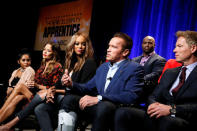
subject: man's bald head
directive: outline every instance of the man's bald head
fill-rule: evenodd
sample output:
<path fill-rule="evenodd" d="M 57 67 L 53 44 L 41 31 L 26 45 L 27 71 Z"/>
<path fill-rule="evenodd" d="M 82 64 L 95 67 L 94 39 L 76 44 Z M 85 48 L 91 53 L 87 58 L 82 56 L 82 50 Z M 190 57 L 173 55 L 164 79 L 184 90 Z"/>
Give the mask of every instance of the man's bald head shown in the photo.
<path fill-rule="evenodd" d="M 143 40 L 142 44 L 143 54 L 146 55 L 147 55 L 154 51 L 155 45 L 155 39 L 151 36 L 146 36 Z"/>
<path fill-rule="evenodd" d="M 155 45 L 155 39 L 151 36 L 147 36 L 145 37 L 144 37 L 143 41 L 146 40 L 152 40 L 150 41 L 154 42 Z"/>

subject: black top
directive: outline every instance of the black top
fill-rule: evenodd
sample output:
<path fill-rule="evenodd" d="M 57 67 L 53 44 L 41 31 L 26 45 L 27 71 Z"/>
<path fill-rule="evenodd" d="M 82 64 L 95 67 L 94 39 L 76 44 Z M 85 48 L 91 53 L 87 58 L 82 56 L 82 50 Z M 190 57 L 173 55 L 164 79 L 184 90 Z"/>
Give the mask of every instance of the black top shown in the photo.
<path fill-rule="evenodd" d="M 12 88 L 13 87 L 17 84 L 20 79 L 19 77 L 14 77 L 14 78 L 11 83 Z"/>
<path fill-rule="evenodd" d="M 84 64 L 81 70 L 76 72 L 73 72 L 72 76 L 71 77 L 73 82 L 82 83 L 86 83 L 88 81 L 95 75 L 97 67 L 96 62 L 92 59 L 87 59 Z M 61 78 L 57 84 L 56 83 L 56 88 L 61 89 L 65 89 L 65 87 L 61 85 Z M 70 91 L 66 91 L 68 94 L 68 92 L 72 93 L 80 95 L 85 95 L 83 94 L 79 94 L 76 92 L 74 91 L 76 90 L 72 90 L 71 92 Z M 94 96 L 95 92 L 93 92 L 93 95 L 92 92 L 89 93 Z"/>

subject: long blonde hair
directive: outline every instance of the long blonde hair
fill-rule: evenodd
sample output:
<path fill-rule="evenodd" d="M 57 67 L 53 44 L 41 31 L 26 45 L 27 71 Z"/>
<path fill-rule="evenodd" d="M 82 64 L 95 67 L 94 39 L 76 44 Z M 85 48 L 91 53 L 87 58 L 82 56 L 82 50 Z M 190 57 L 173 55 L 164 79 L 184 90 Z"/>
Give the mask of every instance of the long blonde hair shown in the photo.
<path fill-rule="evenodd" d="M 72 69 L 75 72 L 80 71 L 84 64 L 87 58 L 93 58 L 94 51 L 93 50 L 92 43 L 89 37 L 86 33 L 76 32 L 78 33 L 76 33 L 72 36 L 71 40 L 68 44 L 66 48 L 65 69 L 68 69 L 69 73 Z M 85 52 L 80 57 L 76 57 L 76 55 L 74 51 L 74 47 L 76 40 L 79 36 L 81 36 L 85 38 L 86 44 Z M 75 64 L 73 68 L 71 65 L 71 63 L 73 59 L 77 59 L 77 60 Z M 74 58 L 75 57 L 77 58 Z"/>
<path fill-rule="evenodd" d="M 45 60 L 47 59 L 42 59 L 41 65 L 44 66 L 46 66 L 44 71 L 43 74 L 43 75 L 50 74 L 53 70 L 55 66 L 55 65 L 60 64 L 59 61 L 60 59 L 59 54 L 60 48 L 57 44 L 49 42 L 47 42 L 44 47 L 48 44 L 51 45 L 52 51 L 53 52 L 52 55 L 51 60 L 47 61 Z"/>

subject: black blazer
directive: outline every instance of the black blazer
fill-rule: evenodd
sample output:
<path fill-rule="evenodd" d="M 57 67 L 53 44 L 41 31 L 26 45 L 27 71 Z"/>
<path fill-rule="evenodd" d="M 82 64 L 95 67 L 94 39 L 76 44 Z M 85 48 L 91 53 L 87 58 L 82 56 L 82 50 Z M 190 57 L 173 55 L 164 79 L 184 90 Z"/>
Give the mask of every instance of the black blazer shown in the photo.
<path fill-rule="evenodd" d="M 91 79 L 95 74 L 97 67 L 96 62 L 92 59 L 87 59 L 84 64 L 81 70 L 77 72 L 73 72 L 72 77 L 71 75 L 72 81 L 79 83 L 85 83 Z"/>
<path fill-rule="evenodd" d="M 81 70 L 77 72 L 73 72 L 72 76 L 71 77 L 71 78 L 73 82 L 82 83 L 86 83 L 88 81 L 95 75 L 97 67 L 96 62 L 92 59 L 87 59 L 84 64 Z M 97 89 L 96 91 L 96 87 L 95 89 L 85 93 L 79 93 L 79 92 L 75 90 L 71 90 L 67 91 L 68 93 L 77 94 L 81 96 L 86 95 L 92 95 L 94 96 L 98 94 Z"/>
<path fill-rule="evenodd" d="M 81 70 L 77 72 L 73 72 L 72 76 L 71 77 L 72 81 L 75 82 L 81 83 L 85 83 L 91 79 L 94 75 L 96 73 L 97 65 L 95 61 L 93 60 L 95 59 L 87 59 L 84 64 Z M 65 89 L 65 86 L 62 86 L 61 81 L 61 79 L 59 79 L 59 80 L 56 84 L 56 88 L 61 89 Z"/>
<path fill-rule="evenodd" d="M 169 105 L 174 104 L 176 105 L 176 117 L 180 117 L 186 120 L 194 122 L 195 121 L 197 121 L 197 65 L 190 74 L 184 84 L 179 90 L 177 93 L 176 97 L 171 96 L 169 92 L 170 88 L 171 90 L 172 85 L 176 79 L 180 71 L 181 67 L 174 68 L 166 70 L 163 75 L 161 79 L 160 83 L 156 88 L 153 93 L 149 98 L 149 102 L 150 104 L 157 101 L 158 102 Z"/>

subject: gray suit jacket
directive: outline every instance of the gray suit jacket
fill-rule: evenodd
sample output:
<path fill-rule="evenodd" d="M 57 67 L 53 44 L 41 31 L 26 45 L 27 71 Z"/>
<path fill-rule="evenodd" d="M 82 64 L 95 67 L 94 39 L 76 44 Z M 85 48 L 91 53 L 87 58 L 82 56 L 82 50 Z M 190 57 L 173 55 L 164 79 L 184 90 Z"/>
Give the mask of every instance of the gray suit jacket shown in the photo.
<path fill-rule="evenodd" d="M 155 53 L 156 54 L 153 54 L 145 64 L 144 66 L 145 74 L 145 78 L 144 76 L 145 81 L 157 81 L 162 72 L 164 66 L 166 62 L 166 59 L 162 57 Z M 142 58 L 142 56 L 139 56 L 132 59 L 132 60 L 138 63 L 140 63 L 140 62 Z"/>
<path fill-rule="evenodd" d="M 162 57 L 155 53 L 155 54 L 152 55 L 148 60 L 143 67 L 144 67 L 145 72 L 144 81 L 145 87 L 144 85 L 143 96 L 142 101 L 146 101 L 148 96 L 151 94 L 157 85 L 158 84 L 158 80 L 162 72 L 164 65 L 165 67 L 166 59 Z M 139 56 L 132 59 L 132 61 L 134 61 L 138 63 L 140 63 L 140 62 L 142 58 L 142 56 Z"/>

